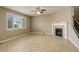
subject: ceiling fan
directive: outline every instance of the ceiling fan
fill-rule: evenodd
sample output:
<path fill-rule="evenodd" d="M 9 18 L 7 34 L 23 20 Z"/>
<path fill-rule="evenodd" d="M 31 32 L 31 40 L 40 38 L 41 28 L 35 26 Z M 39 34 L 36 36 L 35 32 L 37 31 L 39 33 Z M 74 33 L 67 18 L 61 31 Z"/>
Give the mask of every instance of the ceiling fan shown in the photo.
<path fill-rule="evenodd" d="M 34 12 L 36 14 L 42 14 L 47 10 L 45 8 L 37 7 L 33 10 L 31 11 Z"/>

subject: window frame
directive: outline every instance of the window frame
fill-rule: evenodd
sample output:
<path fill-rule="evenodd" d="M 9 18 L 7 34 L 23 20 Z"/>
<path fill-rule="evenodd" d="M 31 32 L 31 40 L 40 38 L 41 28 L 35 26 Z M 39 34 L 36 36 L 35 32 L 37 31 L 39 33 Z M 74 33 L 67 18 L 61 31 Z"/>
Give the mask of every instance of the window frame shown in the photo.
<path fill-rule="evenodd" d="M 6 20 L 7 30 L 14 30 L 21 29 L 25 29 L 26 28 L 26 18 L 27 17 L 18 15 L 11 13 L 7 12 L 6 15 Z M 25 26 L 20 28 L 15 28 L 14 25 L 14 18 L 15 16 L 20 17 L 23 19 L 24 19 L 24 24 Z M 13 21 L 12 28 L 9 28 L 8 25 L 8 16 L 11 15 L 13 16 Z"/>

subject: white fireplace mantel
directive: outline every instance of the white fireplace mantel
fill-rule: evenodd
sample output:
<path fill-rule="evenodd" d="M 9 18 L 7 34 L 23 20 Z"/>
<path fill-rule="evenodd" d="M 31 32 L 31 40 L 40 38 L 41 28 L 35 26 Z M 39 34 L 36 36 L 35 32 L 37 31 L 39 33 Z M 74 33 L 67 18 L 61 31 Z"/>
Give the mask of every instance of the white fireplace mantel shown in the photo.
<path fill-rule="evenodd" d="M 62 28 L 63 32 L 63 37 L 67 39 L 67 23 L 65 22 L 61 22 L 57 23 L 53 23 L 52 26 L 52 34 L 55 35 L 55 28 Z"/>

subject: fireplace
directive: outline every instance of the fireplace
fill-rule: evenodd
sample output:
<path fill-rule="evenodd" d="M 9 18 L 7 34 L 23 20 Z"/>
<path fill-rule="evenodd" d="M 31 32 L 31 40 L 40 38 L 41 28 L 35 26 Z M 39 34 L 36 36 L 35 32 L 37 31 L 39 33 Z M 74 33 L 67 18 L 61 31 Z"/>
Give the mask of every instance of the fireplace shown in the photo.
<path fill-rule="evenodd" d="M 55 28 L 55 35 L 62 37 L 63 36 L 62 29 L 63 28 Z"/>
<path fill-rule="evenodd" d="M 63 22 L 56 22 L 58 23 L 53 23 L 52 26 L 52 33 L 53 35 L 62 37 L 67 39 L 67 23 Z"/>

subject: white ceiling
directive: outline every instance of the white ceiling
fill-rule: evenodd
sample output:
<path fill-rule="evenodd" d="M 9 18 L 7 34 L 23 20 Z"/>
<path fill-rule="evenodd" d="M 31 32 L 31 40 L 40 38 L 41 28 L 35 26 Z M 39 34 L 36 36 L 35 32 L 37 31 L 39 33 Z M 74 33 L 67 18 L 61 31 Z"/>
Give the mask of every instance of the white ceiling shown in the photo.
<path fill-rule="evenodd" d="M 24 14 L 31 16 L 38 16 L 33 12 L 31 11 L 33 10 L 37 7 L 35 6 L 5 6 L 6 8 L 17 11 Z M 45 15 L 50 14 L 63 9 L 68 7 L 66 6 L 40 6 L 41 8 L 45 8 L 46 10 L 46 12 L 42 14 L 39 15 Z"/>

